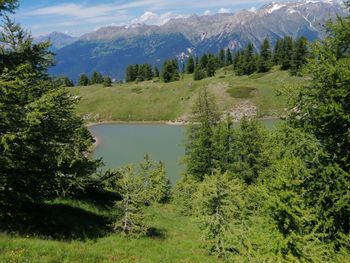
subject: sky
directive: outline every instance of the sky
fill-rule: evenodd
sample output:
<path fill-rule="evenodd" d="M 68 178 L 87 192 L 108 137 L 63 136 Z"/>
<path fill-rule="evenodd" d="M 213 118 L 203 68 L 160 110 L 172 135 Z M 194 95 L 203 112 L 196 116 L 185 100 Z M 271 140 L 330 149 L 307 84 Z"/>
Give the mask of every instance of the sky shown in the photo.
<path fill-rule="evenodd" d="M 77 36 L 90 32 L 104 26 L 117 25 L 128 25 L 138 23 L 142 23 L 160 25 L 166 23 L 169 19 L 189 16 L 194 14 L 201 15 L 211 15 L 217 13 L 229 13 L 244 9 L 257 8 L 273 0 L 128 0 L 82 0 L 78 1 L 70 0 L 20 0 L 20 7 L 14 16 L 17 22 L 21 23 L 25 28 L 31 31 L 34 36 L 44 35 L 55 31 Z"/>

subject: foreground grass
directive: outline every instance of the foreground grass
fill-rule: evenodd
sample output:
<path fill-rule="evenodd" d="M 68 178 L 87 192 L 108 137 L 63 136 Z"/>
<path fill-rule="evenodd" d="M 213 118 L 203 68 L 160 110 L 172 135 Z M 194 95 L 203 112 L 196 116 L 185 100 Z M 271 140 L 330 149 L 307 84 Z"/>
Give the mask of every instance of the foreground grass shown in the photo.
<path fill-rule="evenodd" d="M 304 79 L 290 76 L 288 72 L 282 71 L 275 69 L 268 73 L 260 74 L 254 74 L 250 76 L 235 76 L 230 68 L 225 68 L 218 71 L 215 77 L 206 79 L 199 81 L 193 81 L 192 75 L 186 75 L 179 81 L 165 84 L 157 80 L 139 83 L 117 84 L 110 88 L 103 88 L 102 85 L 96 85 L 85 87 L 78 87 L 68 89 L 75 95 L 80 95 L 82 99 L 77 109 L 79 114 L 83 116 L 88 122 L 111 121 L 165 121 L 174 120 L 188 116 L 200 88 L 207 87 L 216 97 L 220 110 L 225 111 L 229 111 L 233 109 L 243 101 L 247 101 L 252 105 L 257 106 L 258 117 L 279 117 L 283 112 L 285 106 L 286 98 L 277 95 L 277 91 L 281 90 L 286 85 L 298 85 L 304 81 Z"/>
<path fill-rule="evenodd" d="M 195 223 L 188 218 L 178 214 L 173 205 L 164 205 L 155 207 L 148 208 L 147 213 L 149 216 L 149 224 L 152 228 L 153 236 L 136 239 L 127 238 L 112 232 L 106 233 L 99 237 L 93 238 L 89 237 L 85 238 L 72 238 L 64 241 L 52 239 L 48 237 L 34 237 L 30 235 L 18 235 L 0 234 L 0 262 L 116 262 L 217 262 L 215 258 L 207 255 L 205 250 L 201 248 L 201 239 L 199 230 Z M 114 212 L 80 201 L 61 201 L 52 202 L 51 205 L 64 205 L 103 217 Z M 90 220 L 85 217 L 75 218 L 84 224 L 84 220 Z M 65 220 L 69 220 L 70 215 L 61 214 L 61 217 Z M 57 222 L 53 222 L 54 228 L 57 227 Z M 86 231 L 91 231 L 91 229 L 86 229 Z"/>

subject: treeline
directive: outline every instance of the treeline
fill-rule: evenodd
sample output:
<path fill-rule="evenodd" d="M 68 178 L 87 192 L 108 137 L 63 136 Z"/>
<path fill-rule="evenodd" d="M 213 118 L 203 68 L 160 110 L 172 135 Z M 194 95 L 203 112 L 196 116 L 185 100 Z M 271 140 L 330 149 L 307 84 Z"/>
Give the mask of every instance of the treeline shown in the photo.
<path fill-rule="evenodd" d="M 126 68 L 126 72 L 125 77 L 126 82 L 135 82 L 133 81 L 139 82 L 152 80 L 154 78 L 162 79 L 161 80 L 166 83 L 180 80 L 180 76 L 178 63 L 178 59 L 171 59 L 164 62 L 160 72 L 157 66 L 152 67 L 150 64 L 144 64 L 140 65 L 136 64 L 134 65 L 130 65 Z"/>
<path fill-rule="evenodd" d="M 273 130 L 268 130 L 255 119 L 244 118 L 236 129 L 229 116 L 221 116 L 212 97 L 205 88 L 201 91 L 194 109 L 192 123 L 188 129 L 186 149 L 186 173 L 175 189 L 173 198 L 175 203 L 183 213 L 195 217 L 202 231 L 208 252 L 227 262 L 261 261 L 268 262 L 347 262 L 349 257 L 350 227 L 350 136 L 350 116 L 349 107 L 350 89 L 349 52 L 350 16 L 343 19 L 339 17 L 337 23 L 327 25 L 330 37 L 313 45 L 310 58 L 306 70 L 311 79 L 306 86 L 302 86 L 291 94 L 288 114 L 285 121 Z"/>
<path fill-rule="evenodd" d="M 270 43 L 266 38 L 261 46 L 259 53 L 255 53 L 253 44 L 249 43 L 246 48 L 235 53 L 233 61 L 234 69 L 237 75 L 249 75 L 255 72 L 261 73 L 269 71 L 273 66 L 280 66 L 282 70 L 290 70 L 292 75 L 297 75 L 301 74 L 301 69 L 307 62 L 309 55 L 309 43 L 305 37 L 301 37 L 294 40 L 288 36 L 277 41 L 274 47 L 272 48 Z"/>
<path fill-rule="evenodd" d="M 102 84 L 105 87 L 111 87 L 112 85 L 112 79 L 108 76 L 104 76 L 99 72 L 94 71 L 90 79 L 89 78 L 86 74 L 83 74 L 79 76 L 79 79 L 77 85 L 80 86 L 86 86 L 98 84 Z"/>

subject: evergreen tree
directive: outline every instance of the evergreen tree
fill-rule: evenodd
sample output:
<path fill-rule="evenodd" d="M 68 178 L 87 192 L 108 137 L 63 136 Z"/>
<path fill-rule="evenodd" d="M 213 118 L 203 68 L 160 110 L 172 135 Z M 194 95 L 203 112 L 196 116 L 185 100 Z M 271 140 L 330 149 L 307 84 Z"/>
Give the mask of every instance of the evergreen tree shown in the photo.
<path fill-rule="evenodd" d="M 275 65 L 280 65 L 282 64 L 283 50 L 283 39 L 279 39 L 275 44 L 273 54 L 273 61 Z"/>
<path fill-rule="evenodd" d="M 196 67 L 195 68 L 193 76 L 193 79 L 197 81 L 200 80 L 201 80 L 207 77 L 206 71 L 203 69 L 202 69 L 198 66 Z"/>
<path fill-rule="evenodd" d="M 161 75 L 161 79 L 166 83 L 174 81 L 178 81 L 180 78 L 180 73 L 179 75 L 177 60 L 168 60 L 164 62 Z"/>
<path fill-rule="evenodd" d="M 201 58 L 200 57 L 199 66 L 201 69 L 206 69 L 208 65 L 208 56 L 207 54 L 203 54 Z"/>
<path fill-rule="evenodd" d="M 232 54 L 229 48 L 227 48 L 226 53 L 226 66 L 229 66 L 233 64 L 233 59 Z"/>
<path fill-rule="evenodd" d="M 103 79 L 103 86 L 106 87 L 111 87 L 112 85 L 112 81 L 110 77 L 109 76 L 105 76 Z"/>
<path fill-rule="evenodd" d="M 18 6 L 18 0 L 3 0 L 1 1 L 0 2 L 0 16 L 1 16 L 6 12 L 10 12 L 12 13 Z"/>
<path fill-rule="evenodd" d="M 215 158 L 216 152 L 213 140 L 214 130 L 217 125 L 219 120 L 219 116 L 217 112 L 215 103 L 205 87 L 200 93 L 193 111 L 193 115 L 192 124 L 188 128 L 188 140 L 186 146 L 186 173 L 191 176 L 200 181 L 204 178 L 205 175 L 210 175 L 215 168 Z"/>
<path fill-rule="evenodd" d="M 2 71 L 0 77 L 0 174 L 0 202 L 15 205 L 17 201 L 36 201 L 49 200 L 59 195 L 64 196 L 79 189 L 84 187 L 90 175 L 95 172 L 98 163 L 88 157 L 93 141 L 92 137 L 80 118 L 75 115 L 75 107 L 78 99 L 71 95 L 63 88 L 57 87 L 55 81 L 47 75 L 47 69 L 53 64 L 48 42 L 34 44 L 31 36 L 22 30 L 20 26 L 7 19 L 0 40 L 0 57 L 11 58 L 10 62 L 5 61 L 2 65 Z"/>
<path fill-rule="evenodd" d="M 115 191 L 121 196 L 121 200 L 116 202 L 115 207 L 121 212 L 121 216 L 113 225 L 115 230 L 120 231 L 126 235 L 132 235 L 137 236 L 146 235 L 148 227 L 145 223 L 144 208 L 144 185 L 143 178 L 135 174 L 135 168 L 132 166 L 128 166 L 123 168 L 119 172 L 120 176 L 115 183 L 116 187 Z"/>
<path fill-rule="evenodd" d="M 220 49 L 219 56 L 220 67 L 222 67 L 226 65 L 226 58 L 225 49 Z"/>
<path fill-rule="evenodd" d="M 153 74 L 155 78 L 160 78 L 160 75 L 159 70 L 157 66 L 154 66 L 154 73 Z"/>
<path fill-rule="evenodd" d="M 88 86 L 90 83 L 88 76 L 85 74 L 81 74 L 83 75 L 80 75 L 78 82 L 78 86 Z"/>
<path fill-rule="evenodd" d="M 68 78 L 69 77 L 62 76 L 60 77 L 58 77 L 54 79 L 55 83 L 56 86 L 61 87 L 74 87 L 74 85 L 73 81 Z"/>
<path fill-rule="evenodd" d="M 307 63 L 308 55 L 308 43 L 306 38 L 305 37 L 301 37 L 297 39 L 296 39 L 294 43 L 293 52 L 291 60 L 291 74 L 294 75 L 300 75 L 302 67 Z"/>
<path fill-rule="evenodd" d="M 265 138 L 267 137 L 267 133 L 263 126 L 255 119 L 250 120 L 245 117 L 241 121 L 240 126 L 236 135 L 235 145 L 235 154 L 234 171 L 247 185 L 257 182 L 260 173 L 266 165 L 267 159 L 264 154 L 265 154 Z"/>
<path fill-rule="evenodd" d="M 286 70 L 290 69 L 291 65 L 292 56 L 293 52 L 293 39 L 290 37 L 288 36 L 283 39 L 282 45 L 281 64 L 281 68 L 282 70 Z"/>
<path fill-rule="evenodd" d="M 104 79 L 103 78 L 102 74 L 98 72 L 95 71 L 92 75 L 91 79 L 91 83 L 89 84 L 102 84 Z"/>
<path fill-rule="evenodd" d="M 206 176 L 201 184 L 199 185 L 198 190 L 195 195 L 195 211 L 205 238 L 207 242 L 207 246 L 210 253 L 228 261 L 228 254 L 231 253 L 232 221 L 236 220 L 244 204 L 242 199 L 243 187 L 241 183 L 237 180 L 232 180 L 232 175 L 226 173 L 222 174 L 216 170 L 212 175 Z"/>
<path fill-rule="evenodd" d="M 186 73 L 191 74 L 195 73 L 194 72 L 195 67 L 195 63 L 192 54 L 188 59 L 187 63 L 186 72 Z"/>
<path fill-rule="evenodd" d="M 166 173 L 164 163 L 161 162 L 157 163 L 153 162 L 148 155 L 146 155 L 143 162 L 140 163 L 140 176 L 143 178 L 145 190 L 145 201 L 151 204 L 154 203 L 164 203 L 168 201 L 170 197 L 170 183 Z"/>
<path fill-rule="evenodd" d="M 244 52 L 243 69 L 243 71 L 245 75 L 249 75 L 255 72 L 256 68 L 256 64 L 254 52 L 254 47 L 252 43 L 249 43 L 247 47 Z"/>
<path fill-rule="evenodd" d="M 215 56 L 211 55 L 208 56 L 208 61 L 206 69 L 207 74 L 205 74 L 209 77 L 211 77 L 215 76 L 217 66 L 216 64 L 216 60 Z"/>
<path fill-rule="evenodd" d="M 261 47 L 260 54 L 260 55 L 257 61 L 257 71 L 260 72 L 268 72 L 271 68 L 271 63 L 272 55 L 270 47 L 270 44 L 268 40 L 269 39 L 265 39 Z"/>

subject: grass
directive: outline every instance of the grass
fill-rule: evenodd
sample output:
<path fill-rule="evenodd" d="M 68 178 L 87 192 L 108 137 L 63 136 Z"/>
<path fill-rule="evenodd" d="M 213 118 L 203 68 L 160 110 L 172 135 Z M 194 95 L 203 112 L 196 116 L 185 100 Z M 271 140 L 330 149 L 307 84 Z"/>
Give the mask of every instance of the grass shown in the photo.
<path fill-rule="evenodd" d="M 13 231 L 13 234 L 0 233 L 0 262 L 88 262 L 167 262 L 217 262 L 215 258 L 207 255 L 205 250 L 201 248 L 201 237 L 199 229 L 192 220 L 179 214 L 173 205 L 162 205 L 147 208 L 147 212 L 149 223 L 152 228 L 152 236 L 135 239 L 127 238 L 111 230 L 108 226 L 108 221 L 116 215 L 115 210 L 84 200 L 57 200 L 44 205 L 49 206 L 53 217 L 41 213 L 49 210 L 27 210 L 26 213 L 36 214 L 37 226 L 41 225 L 41 235 L 36 227 L 28 232 Z M 39 215 L 44 216 L 39 220 Z M 62 238 L 62 233 L 66 234 Z"/>
<path fill-rule="evenodd" d="M 277 117 L 282 114 L 285 107 L 286 98 L 276 95 L 278 90 L 282 88 L 286 85 L 298 85 L 304 82 L 304 78 L 290 76 L 288 72 L 280 71 L 275 68 L 271 72 L 265 73 L 254 74 L 250 76 L 235 76 L 230 68 L 225 68 L 218 71 L 215 77 L 206 79 L 199 81 L 193 81 L 192 75 L 186 75 L 179 81 L 165 84 L 156 80 L 138 83 L 116 84 L 109 88 L 103 88 L 102 85 L 96 85 L 85 87 L 77 87 L 68 89 L 75 95 L 79 95 L 82 98 L 77 109 L 78 113 L 83 116 L 85 120 L 89 122 L 112 121 L 167 121 L 182 118 L 190 113 L 197 93 L 200 88 L 207 87 L 215 95 L 220 110 L 224 111 L 228 111 L 235 107 L 235 105 L 243 100 L 247 100 L 256 106 L 260 117 Z"/>
<path fill-rule="evenodd" d="M 253 98 L 254 96 L 253 92 L 257 89 L 249 87 L 248 87 L 235 87 L 228 89 L 227 93 L 228 92 L 233 98 L 239 98 L 244 99 Z"/>

